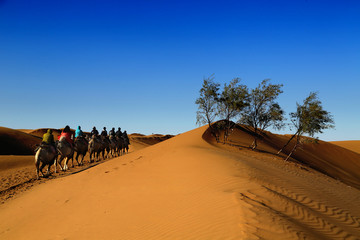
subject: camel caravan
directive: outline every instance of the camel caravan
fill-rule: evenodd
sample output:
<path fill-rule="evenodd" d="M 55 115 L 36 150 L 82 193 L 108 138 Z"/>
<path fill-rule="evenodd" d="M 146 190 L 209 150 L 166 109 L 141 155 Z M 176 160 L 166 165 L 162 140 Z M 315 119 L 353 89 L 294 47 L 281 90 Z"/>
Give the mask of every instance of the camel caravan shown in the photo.
<path fill-rule="evenodd" d="M 43 177 L 50 175 L 50 169 L 51 165 L 54 165 L 56 174 L 57 165 L 59 165 L 61 170 L 64 171 L 68 170 L 68 163 L 70 159 L 72 162 L 72 167 L 74 167 L 74 155 L 78 166 L 84 165 L 84 158 L 88 151 L 89 152 L 90 158 L 90 163 L 96 161 L 100 161 L 100 158 L 105 159 L 107 158 L 120 156 L 128 152 L 130 142 L 126 131 L 122 132 L 120 128 L 115 132 L 115 128 L 109 131 L 109 135 L 107 134 L 106 127 L 104 127 L 100 135 L 94 126 L 90 134 L 83 133 L 80 126 L 79 126 L 75 132 L 75 140 L 69 126 L 66 126 L 61 133 L 57 141 L 54 141 L 54 137 L 50 128 L 43 136 L 42 142 L 35 151 L 35 162 L 37 178 L 39 179 L 39 174 L 41 173 Z M 42 171 L 47 165 L 47 174 L 45 175 Z"/>

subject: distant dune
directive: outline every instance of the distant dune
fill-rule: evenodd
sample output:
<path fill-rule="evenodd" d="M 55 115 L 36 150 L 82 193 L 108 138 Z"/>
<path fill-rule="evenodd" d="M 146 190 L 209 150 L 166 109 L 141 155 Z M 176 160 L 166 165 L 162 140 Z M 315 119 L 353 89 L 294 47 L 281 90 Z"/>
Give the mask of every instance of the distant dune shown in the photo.
<path fill-rule="evenodd" d="M 150 145 L 152 145 L 163 141 L 169 139 L 173 137 L 173 135 L 167 135 L 155 134 L 144 136 L 145 135 L 134 134 L 130 134 L 129 136 L 133 141 L 138 142 L 144 143 Z"/>
<path fill-rule="evenodd" d="M 8 128 L 2 127 L 0 127 L 0 155 L 29 155 L 34 154 L 34 148 L 35 150 L 37 144 L 41 143 L 41 138 L 33 135 L 16 130 Z"/>
<path fill-rule="evenodd" d="M 351 141 L 331 141 L 330 143 L 334 144 L 339 146 L 350 150 L 360 154 L 360 141 L 358 140 L 353 140 Z"/>
<path fill-rule="evenodd" d="M 49 128 L 43 128 L 39 129 L 36 129 L 29 132 L 29 134 L 40 137 L 42 138 L 45 133 L 47 133 L 47 132 Z M 55 139 L 57 139 L 57 137 L 61 134 L 61 130 L 59 129 L 50 128 L 52 131 Z"/>

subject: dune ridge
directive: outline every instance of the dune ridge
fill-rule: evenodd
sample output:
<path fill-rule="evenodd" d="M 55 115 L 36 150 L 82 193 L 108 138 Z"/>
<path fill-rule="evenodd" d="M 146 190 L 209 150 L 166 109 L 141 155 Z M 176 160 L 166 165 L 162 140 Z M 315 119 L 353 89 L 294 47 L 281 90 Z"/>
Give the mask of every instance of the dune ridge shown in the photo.
<path fill-rule="evenodd" d="M 77 174 L 40 185 L 31 190 L 0 206 L 0 238 L 5 239 L 24 238 L 35 239 L 97 239 L 102 238 L 119 239 L 302 239 L 357 239 L 360 235 L 360 210 L 358 204 L 360 197 L 360 191 L 314 170 L 296 163 L 284 162 L 282 158 L 268 153 L 252 151 L 242 148 L 213 143 L 211 137 L 206 131 L 206 126 L 174 137 L 158 144 L 135 151 L 123 157 L 117 158 Z"/>

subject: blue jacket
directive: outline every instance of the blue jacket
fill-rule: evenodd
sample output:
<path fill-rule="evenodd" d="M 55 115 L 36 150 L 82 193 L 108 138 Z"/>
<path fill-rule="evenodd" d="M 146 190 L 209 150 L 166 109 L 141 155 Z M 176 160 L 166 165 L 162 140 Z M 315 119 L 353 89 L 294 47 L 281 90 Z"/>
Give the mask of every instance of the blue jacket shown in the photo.
<path fill-rule="evenodd" d="M 75 138 L 78 137 L 82 136 L 83 135 L 83 131 L 79 128 L 81 127 L 79 125 L 77 129 L 75 132 Z"/>

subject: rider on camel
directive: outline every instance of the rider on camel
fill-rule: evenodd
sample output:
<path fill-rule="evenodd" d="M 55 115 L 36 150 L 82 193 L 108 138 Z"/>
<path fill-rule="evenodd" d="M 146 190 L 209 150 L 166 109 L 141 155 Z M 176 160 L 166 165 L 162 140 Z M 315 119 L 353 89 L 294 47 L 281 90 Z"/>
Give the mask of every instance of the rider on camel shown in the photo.
<path fill-rule="evenodd" d="M 124 139 L 127 140 L 127 141 L 130 146 L 130 143 L 126 130 L 125 130 L 123 134 Z"/>
<path fill-rule="evenodd" d="M 104 127 L 102 133 L 101 131 L 101 136 L 106 138 L 108 136 L 107 132 L 106 127 Z"/>
<path fill-rule="evenodd" d="M 52 131 L 53 130 L 49 129 L 48 128 L 47 133 L 44 134 L 43 137 L 42 143 L 46 144 L 52 147 L 52 148 L 55 153 L 56 149 L 55 144 L 54 137 L 52 133 Z"/>
<path fill-rule="evenodd" d="M 80 126 L 78 126 L 77 130 L 75 132 L 75 138 L 82 137 L 83 137 L 83 131 L 82 131 Z"/>
<path fill-rule="evenodd" d="M 61 133 L 61 134 L 58 138 L 60 141 L 60 138 L 64 136 L 66 140 L 71 146 L 72 148 L 73 146 L 73 141 L 71 137 L 72 137 L 72 134 L 69 126 L 67 125 L 63 130 Z"/>
<path fill-rule="evenodd" d="M 91 136 L 93 136 L 98 137 L 99 133 L 95 126 L 94 126 L 91 132 Z"/>
<path fill-rule="evenodd" d="M 116 135 L 118 138 L 122 137 L 123 132 L 122 134 L 121 129 L 119 126 L 117 132 L 116 130 Z"/>
<path fill-rule="evenodd" d="M 115 128 L 113 127 L 109 132 L 109 137 L 112 138 L 112 137 L 115 138 Z"/>

